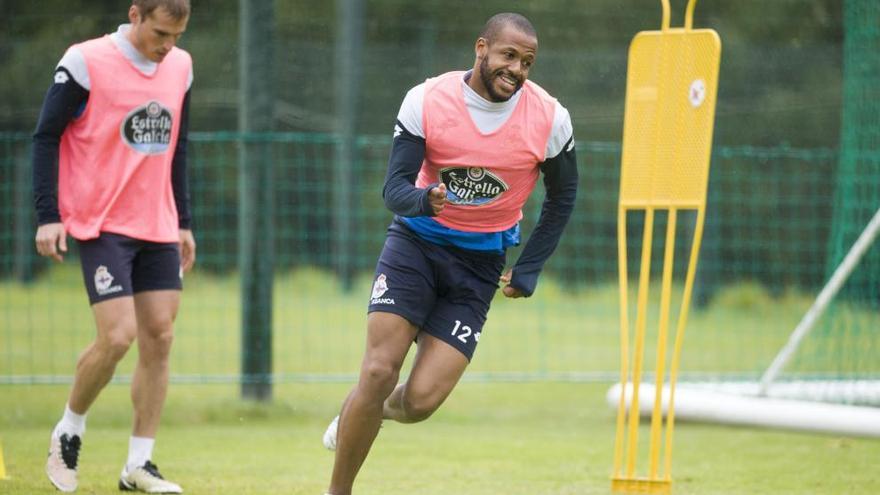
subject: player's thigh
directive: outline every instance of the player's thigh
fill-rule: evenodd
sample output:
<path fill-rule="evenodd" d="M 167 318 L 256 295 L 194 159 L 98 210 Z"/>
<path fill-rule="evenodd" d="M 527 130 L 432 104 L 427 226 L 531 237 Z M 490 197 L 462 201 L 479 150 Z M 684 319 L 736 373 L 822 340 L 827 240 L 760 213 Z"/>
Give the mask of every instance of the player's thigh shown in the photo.
<path fill-rule="evenodd" d="M 115 348 L 118 352 L 123 353 L 135 338 L 137 331 L 137 324 L 133 298 L 129 295 L 107 299 L 96 303 L 91 306 L 96 325 L 96 340 L 99 345 Z"/>
<path fill-rule="evenodd" d="M 157 337 L 170 333 L 179 308 L 180 294 L 182 287 L 182 274 L 178 243 L 158 243 L 142 241 L 137 256 L 133 259 L 132 274 L 132 284 L 137 314 L 139 333 L 149 337 Z"/>
<path fill-rule="evenodd" d="M 376 311 L 368 314 L 366 351 L 365 349 L 364 364 L 365 369 L 371 365 L 386 366 L 395 372 L 399 370 L 418 332 L 418 328 L 409 321 L 401 316 L 394 313 Z"/>
<path fill-rule="evenodd" d="M 468 362 L 472 359 L 480 339 L 488 310 L 488 305 L 476 300 L 460 303 L 454 303 L 444 299 L 439 299 L 425 325 L 422 329 L 424 334 L 428 334 L 444 342 L 453 349 L 462 354 Z"/>
<path fill-rule="evenodd" d="M 438 407 L 448 396 L 459 381 L 469 363 L 468 358 L 458 349 L 430 334 L 423 333 L 419 336 L 417 353 L 414 360 L 413 367 L 407 380 L 404 397 L 407 402 L 423 405 L 430 409 Z"/>
<path fill-rule="evenodd" d="M 180 302 L 180 290 L 152 290 L 135 293 L 134 300 L 139 335 L 150 337 L 156 337 L 173 331 L 173 323 L 176 317 Z"/>

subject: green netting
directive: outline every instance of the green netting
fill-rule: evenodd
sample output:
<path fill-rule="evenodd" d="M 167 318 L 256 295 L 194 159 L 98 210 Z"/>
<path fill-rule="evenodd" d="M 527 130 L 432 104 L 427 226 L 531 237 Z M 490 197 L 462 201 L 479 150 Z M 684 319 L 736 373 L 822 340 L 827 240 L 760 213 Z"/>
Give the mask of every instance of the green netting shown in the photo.
<path fill-rule="evenodd" d="M 357 159 L 352 177 L 334 177 L 332 165 L 337 138 L 329 134 L 282 133 L 243 136 L 233 133 L 193 133 L 191 145 L 191 186 L 199 256 L 197 270 L 187 277 L 171 366 L 177 380 L 240 380 L 241 293 L 238 264 L 239 197 L 237 148 L 244 139 L 266 147 L 274 169 L 275 268 L 273 314 L 275 380 L 328 380 L 352 377 L 358 368 L 364 339 L 365 312 L 372 272 L 391 214 L 382 206 L 381 191 L 390 137 L 364 135 L 357 140 Z M 687 374 L 730 376 L 755 375 L 770 361 L 822 283 L 832 208 L 830 189 L 836 154 L 826 149 L 721 147 L 714 152 L 705 238 L 696 290 L 699 297 L 688 327 L 682 370 Z M 620 148 L 616 143 L 580 143 L 581 191 L 572 223 L 531 300 L 496 300 L 469 376 L 500 378 L 610 378 L 616 375 L 619 355 L 616 244 L 616 218 Z M 77 355 L 94 334 L 74 250 L 63 265 L 51 265 L 33 255 L 28 171 L 29 135 L 2 134 L 0 140 L 5 151 L 1 166 L 3 204 L 18 205 L 0 210 L 5 225 L 19 226 L 2 233 L 0 267 L 0 381 L 67 380 Z M 352 228 L 347 246 L 338 246 L 335 231 L 334 189 L 344 180 L 351 180 Z M 526 206 L 525 231 L 531 231 L 543 198 L 538 193 Z M 338 274 L 338 256 L 349 256 L 354 275 L 350 289 Z M 633 235 L 631 249 L 633 267 L 640 248 L 638 235 Z M 640 218 L 630 218 L 632 233 L 641 232 Z M 689 234 L 685 228 L 677 245 L 686 250 Z M 131 368 L 131 355 L 119 369 L 123 378 Z M 654 268 L 660 269 L 662 250 L 655 248 Z M 661 215 L 655 228 L 662 233 L 665 220 Z M 685 215 L 679 221 L 682 226 L 694 220 Z M 675 274 L 684 274 L 680 263 Z"/>
<path fill-rule="evenodd" d="M 829 236 L 826 274 L 830 277 L 880 206 L 880 84 L 880 3 L 873 0 L 848 0 L 845 4 L 844 78 L 841 144 L 839 163 L 834 178 L 836 184 L 832 227 Z M 876 241 L 849 278 L 825 316 L 803 345 L 788 372 L 864 378 L 880 376 L 880 263 L 880 247 Z"/>
<path fill-rule="evenodd" d="M 244 140 L 264 147 L 274 169 L 273 369 L 277 380 L 350 380 L 360 365 L 371 272 L 391 215 L 382 205 L 381 192 L 393 120 L 405 91 L 430 75 L 471 65 L 474 33 L 487 15 L 510 8 L 503 0 L 424 2 L 376 0 L 365 11 L 355 160 L 351 176 L 336 176 L 337 164 L 335 53 L 338 21 L 333 2 L 277 0 L 274 133 L 243 136 L 233 132 L 238 120 L 238 4 L 219 0 L 208 9 L 197 6 L 182 45 L 193 54 L 195 64 L 190 177 L 199 254 L 197 268 L 187 279 L 172 358 L 175 380 L 241 380 L 241 284 L 239 262 L 240 182 L 239 148 Z M 755 378 L 768 366 L 878 203 L 878 4 L 872 0 L 847 1 L 845 35 L 840 2 L 742 0 L 699 4 L 694 25 L 716 28 L 724 41 L 705 233 L 681 368 L 684 375 Z M 541 54 L 532 76 L 570 110 L 578 144 L 581 184 L 575 216 L 531 301 L 497 299 L 468 377 L 506 378 L 616 378 L 619 362 L 616 216 L 627 45 L 635 32 L 659 27 L 659 3 L 641 0 L 599 0 L 573 5 L 565 0 L 546 0 L 521 6 L 541 34 Z M 51 265 L 35 254 L 30 178 L 30 137 L 53 66 L 69 44 L 107 32 L 126 19 L 102 5 L 48 0 L 41 2 L 13 2 L 0 30 L 0 57 L 5 71 L 0 79 L 0 265 L 0 382 L 68 381 L 78 354 L 94 334 L 74 247 L 63 265 Z M 875 373 L 878 342 L 877 297 L 878 252 L 874 248 L 788 370 L 799 374 Z M 527 204 L 524 231 L 529 232 L 539 212 L 541 195 Z M 639 253 L 640 218 L 629 221 L 631 253 Z M 654 268 L 660 268 L 663 217 L 657 219 Z M 336 203 L 342 190 L 350 190 L 350 209 L 341 212 Z M 131 371 L 134 348 L 119 369 L 122 379 Z M 678 247 L 687 247 L 689 232 L 683 227 Z"/>

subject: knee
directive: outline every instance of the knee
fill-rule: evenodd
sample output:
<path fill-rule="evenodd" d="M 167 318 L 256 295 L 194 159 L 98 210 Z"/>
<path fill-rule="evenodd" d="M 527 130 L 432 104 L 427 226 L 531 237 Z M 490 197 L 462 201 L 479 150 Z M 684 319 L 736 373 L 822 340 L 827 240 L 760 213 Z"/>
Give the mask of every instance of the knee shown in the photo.
<path fill-rule="evenodd" d="M 158 352 L 165 354 L 169 353 L 174 339 L 174 334 L 171 328 L 168 328 L 161 331 L 150 333 L 149 339 L 153 348 Z"/>
<path fill-rule="evenodd" d="M 131 345 L 134 339 L 134 332 L 123 329 L 117 329 L 107 334 L 103 339 L 99 339 L 96 345 L 107 361 L 117 362 L 124 357 Z"/>
<path fill-rule="evenodd" d="M 421 393 L 409 390 L 405 390 L 402 397 L 402 407 L 408 419 L 413 422 L 419 422 L 427 419 L 438 409 L 443 400 L 435 394 L 427 393 Z"/>
<path fill-rule="evenodd" d="M 149 328 L 142 332 L 139 338 L 141 351 L 145 354 L 148 354 L 151 359 L 165 358 L 170 354 L 170 350 L 174 339 L 174 334 L 171 325 Z"/>
<path fill-rule="evenodd" d="M 361 383 L 369 389 L 386 396 L 390 394 L 397 382 L 399 374 L 399 368 L 390 363 L 383 360 L 374 359 L 364 363 L 364 367 L 361 376 Z"/>

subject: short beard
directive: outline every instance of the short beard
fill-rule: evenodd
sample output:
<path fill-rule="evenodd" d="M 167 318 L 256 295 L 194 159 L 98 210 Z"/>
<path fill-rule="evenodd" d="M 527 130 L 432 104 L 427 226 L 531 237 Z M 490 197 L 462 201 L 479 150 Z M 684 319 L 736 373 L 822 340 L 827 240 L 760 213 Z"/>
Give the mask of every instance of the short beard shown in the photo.
<path fill-rule="evenodd" d="M 501 95 L 496 92 L 492 83 L 492 79 L 488 65 L 488 57 L 484 57 L 479 66 L 479 76 L 492 102 L 504 102 L 509 100 L 516 92 L 520 90 L 523 85 L 523 81 L 518 80 L 514 90 L 509 97 Z"/>

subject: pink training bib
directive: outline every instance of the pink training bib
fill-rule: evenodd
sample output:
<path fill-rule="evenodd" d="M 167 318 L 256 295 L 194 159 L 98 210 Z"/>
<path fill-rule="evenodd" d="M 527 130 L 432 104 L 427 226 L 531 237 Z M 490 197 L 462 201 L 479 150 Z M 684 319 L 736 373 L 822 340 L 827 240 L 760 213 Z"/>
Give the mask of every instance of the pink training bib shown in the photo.
<path fill-rule="evenodd" d="M 551 133 L 555 109 L 555 99 L 536 84 L 526 81 L 516 106 L 508 120 L 492 133 L 482 134 L 473 121 L 465 104 L 462 85 L 463 72 L 451 72 L 426 81 L 423 114 L 423 126 L 426 142 L 426 153 L 416 184 L 421 189 L 432 183 L 442 182 L 446 185 L 451 203 L 434 219 L 446 227 L 468 232 L 498 232 L 510 228 L 522 218 L 522 207 L 535 186 L 539 175 L 539 165 L 545 158 L 546 147 Z"/>
<path fill-rule="evenodd" d="M 177 242 L 179 238 L 178 219 L 171 181 L 171 167 L 180 126 L 180 116 L 192 63 L 189 54 L 175 47 L 159 65 L 155 73 L 149 76 L 143 74 L 125 58 L 108 36 L 77 44 L 85 59 L 91 85 L 85 112 L 68 125 L 61 138 L 59 161 L 59 207 L 63 223 L 72 237 L 83 240 L 95 238 L 103 231 L 154 242 Z"/>

